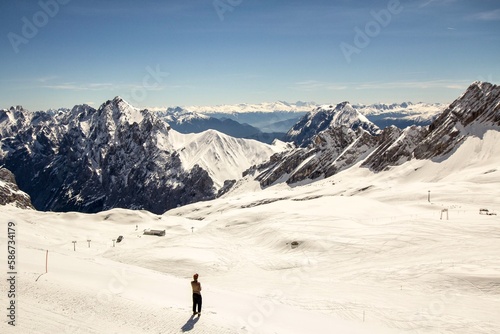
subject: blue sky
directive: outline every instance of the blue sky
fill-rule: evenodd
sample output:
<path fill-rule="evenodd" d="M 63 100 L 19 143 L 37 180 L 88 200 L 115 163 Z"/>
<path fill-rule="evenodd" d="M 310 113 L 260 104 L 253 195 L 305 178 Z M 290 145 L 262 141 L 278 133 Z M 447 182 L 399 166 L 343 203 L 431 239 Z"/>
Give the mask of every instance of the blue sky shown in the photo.
<path fill-rule="evenodd" d="M 335 1 L 228 0 L 137 1 L 121 0 L 49 0 L 33 1 L 18 0 L 0 2 L 0 109 L 19 104 L 31 110 L 64 107 L 85 103 L 97 106 L 119 94 L 137 106 L 207 105 L 275 101 L 314 101 L 318 103 L 336 103 L 346 100 L 356 103 L 417 101 L 432 102 L 452 102 L 476 79 L 498 83 L 500 79 L 500 2 L 496 0 Z"/>

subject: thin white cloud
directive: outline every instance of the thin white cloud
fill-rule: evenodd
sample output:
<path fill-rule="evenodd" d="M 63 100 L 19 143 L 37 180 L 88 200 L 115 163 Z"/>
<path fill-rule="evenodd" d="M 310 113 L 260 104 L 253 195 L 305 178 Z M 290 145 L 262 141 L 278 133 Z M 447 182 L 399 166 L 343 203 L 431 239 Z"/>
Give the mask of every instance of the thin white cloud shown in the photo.
<path fill-rule="evenodd" d="M 475 20 L 488 21 L 496 21 L 500 20 L 500 9 L 495 9 L 497 10 L 494 10 L 483 12 L 478 13 L 471 16 L 471 18 Z"/>
<path fill-rule="evenodd" d="M 401 88 L 424 89 L 428 89 L 441 88 L 462 90 L 468 86 L 472 82 L 464 80 L 433 80 L 429 81 L 410 81 L 382 82 L 378 82 L 364 83 L 356 86 L 355 89 L 396 89 Z"/>
<path fill-rule="evenodd" d="M 418 81 L 405 81 L 383 82 L 360 82 L 338 83 L 332 83 L 313 80 L 306 80 L 308 81 L 296 82 L 294 88 L 298 90 L 305 91 L 334 90 L 344 90 L 348 89 L 359 90 L 397 89 L 405 88 L 414 89 L 431 89 L 440 88 L 462 90 L 466 88 L 471 82 L 466 80 L 440 80 Z"/>
<path fill-rule="evenodd" d="M 456 2 L 456 0 L 425 0 L 420 3 L 418 7 L 421 8 L 428 7 L 426 6 L 433 5 L 445 5 L 447 4 Z"/>
<path fill-rule="evenodd" d="M 97 83 L 79 84 L 72 82 L 67 83 L 53 84 L 47 84 L 40 86 L 43 88 L 55 90 L 60 90 L 83 91 L 91 91 L 114 90 L 120 90 L 133 91 L 138 90 L 159 91 L 163 90 L 167 87 L 163 85 L 149 86 L 144 86 L 136 84 L 124 84 L 102 83 Z"/>
<path fill-rule="evenodd" d="M 50 76 L 42 77 L 36 79 L 36 81 L 43 83 L 51 81 L 56 79 L 60 77 L 53 75 Z"/>
<path fill-rule="evenodd" d="M 345 84 L 341 84 L 325 82 L 314 80 L 305 80 L 307 81 L 296 82 L 294 88 L 298 90 L 306 91 L 323 90 L 343 90 L 349 88 Z"/>
<path fill-rule="evenodd" d="M 56 90 L 73 90 L 77 91 L 88 90 L 88 88 L 82 86 L 76 85 L 72 83 L 61 83 L 63 84 L 58 84 L 46 85 L 40 86 L 43 88 L 51 89 Z"/>
<path fill-rule="evenodd" d="M 109 83 L 92 83 L 88 85 L 89 90 L 90 89 L 105 89 L 109 88 L 109 89 L 113 88 L 113 84 Z"/>

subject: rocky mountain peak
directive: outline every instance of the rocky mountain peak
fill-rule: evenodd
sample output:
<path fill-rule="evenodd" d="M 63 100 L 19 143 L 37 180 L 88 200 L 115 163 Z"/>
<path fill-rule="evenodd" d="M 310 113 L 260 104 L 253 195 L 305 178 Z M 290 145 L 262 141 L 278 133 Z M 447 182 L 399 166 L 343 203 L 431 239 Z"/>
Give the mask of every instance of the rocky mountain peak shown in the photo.
<path fill-rule="evenodd" d="M 17 132 L 21 128 L 29 121 L 27 114 L 26 116 L 27 111 L 21 106 L 17 106 L 15 107 L 11 107 L 8 109 L 4 109 L 0 110 L 0 139 L 4 137 L 10 136 Z"/>
<path fill-rule="evenodd" d="M 330 129 L 336 129 L 342 127 L 346 127 L 355 131 L 360 128 L 374 135 L 378 134 L 380 130 L 376 125 L 371 122 L 350 105 L 347 101 L 334 105 L 324 105 L 316 108 L 312 111 L 304 116 L 300 121 L 295 124 L 285 137 L 285 141 L 289 141 L 300 147 L 304 147 L 314 142 L 314 137 L 323 131 Z"/>
<path fill-rule="evenodd" d="M 127 123 L 131 124 L 135 123 L 140 124 L 142 121 L 144 116 L 145 110 L 141 110 L 138 108 L 134 107 L 120 97 L 118 96 L 113 99 L 109 100 L 104 103 L 99 107 L 98 112 L 99 116 L 105 119 L 109 122 L 111 122 L 118 126 L 121 124 Z"/>

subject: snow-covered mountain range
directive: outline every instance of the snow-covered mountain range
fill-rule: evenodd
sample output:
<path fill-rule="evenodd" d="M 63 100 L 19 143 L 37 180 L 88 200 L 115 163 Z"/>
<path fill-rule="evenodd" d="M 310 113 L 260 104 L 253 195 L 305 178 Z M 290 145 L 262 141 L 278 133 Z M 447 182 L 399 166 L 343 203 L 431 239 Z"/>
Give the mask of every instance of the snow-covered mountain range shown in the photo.
<path fill-rule="evenodd" d="M 230 104 L 210 106 L 198 106 L 194 105 L 190 106 L 185 106 L 184 109 L 195 112 L 207 114 L 218 114 L 223 113 L 227 114 L 244 113 L 263 113 L 286 112 L 292 113 L 299 112 L 308 112 L 318 106 L 315 102 L 308 102 L 298 101 L 294 103 L 291 103 L 283 101 L 279 101 L 275 102 L 267 102 L 255 104 L 246 103 L 236 104 Z"/>
<path fill-rule="evenodd" d="M 254 140 L 238 139 L 213 130 L 207 130 L 197 134 L 182 134 L 172 129 L 164 118 L 175 119 L 181 123 L 193 119 L 209 120 L 211 116 L 181 109 L 171 110 L 165 114 L 138 109 L 118 97 L 103 104 L 97 109 L 82 104 L 73 108 L 30 113 L 19 106 L 0 111 L 0 163 L 13 172 L 21 189 L 29 194 L 35 207 L 42 210 L 95 212 L 116 207 L 150 210 L 156 213 L 184 204 L 214 198 L 221 189 L 225 192 L 244 174 L 254 175 L 263 188 L 278 182 L 294 183 L 328 177 L 357 164 L 375 171 L 401 164 L 413 158 L 432 159 L 450 152 L 469 134 L 472 124 L 480 128 L 487 124 L 498 122 L 498 86 L 476 82 L 429 126 L 412 126 L 402 129 L 393 125 L 382 130 L 360 111 L 373 115 L 405 113 L 401 110 L 415 110 L 409 117 L 426 113 L 427 117 L 434 118 L 439 106 L 407 103 L 399 105 L 353 106 L 346 102 L 335 105 L 319 106 L 302 116 L 287 133 L 287 140 L 295 144 L 296 148 L 283 144 L 269 145 Z"/>
<path fill-rule="evenodd" d="M 295 183 L 302 181 L 328 177 L 357 164 L 375 171 L 379 171 L 399 165 L 412 159 L 435 159 L 451 152 L 459 146 L 463 140 L 469 136 L 481 136 L 486 129 L 497 128 L 500 124 L 500 87 L 487 83 L 475 82 L 435 120 L 428 126 L 413 126 L 403 129 L 392 126 L 381 131 L 375 126 L 365 121 L 364 125 L 353 127 L 352 124 L 360 124 L 360 118 L 353 117 L 354 109 L 347 103 L 338 104 L 335 108 L 319 109 L 321 117 L 315 126 L 312 125 L 318 111 L 309 114 L 299 123 L 304 125 L 299 126 L 290 133 L 290 138 L 295 140 L 302 147 L 278 153 L 265 163 L 251 168 L 248 174 L 253 174 L 263 187 L 280 182 Z M 344 119 L 343 121 L 324 124 L 324 120 Z M 311 128 L 319 131 L 308 134 Z M 307 135 L 305 140 L 301 137 L 305 132 Z"/>
<path fill-rule="evenodd" d="M 182 133 L 197 133 L 210 129 L 214 129 L 234 137 L 255 139 L 267 143 L 272 143 L 274 139 L 285 140 L 287 132 L 305 115 L 312 111 L 324 108 L 328 109 L 329 105 L 318 105 L 313 102 L 299 102 L 292 104 L 284 102 L 276 102 L 274 103 L 226 105 L 222 106 L 201 106 L 175 107 L 164 109 L 155 108 L 156 113 L 170 124 L 172 128 Z M 437 104 L 404 102 L 404 103 L 362 105 L 358 104 L 350 106 L 382 129 L 392 125 L 402 128 L 413 125 L 427 125 L 445 109 L 447 105 Z"/>
<path fill-rule="evenodd" d="M 220 114 L 224 113 L 228 114 L 251 113 L 266 113 L 283 112 L 306 113 L 323 105 L 313 102 L 307 102 L 299 101 L 292 103 L 281 101 L 270 102 L 254 104 L 246 103 L 209 106 L 198 106 L 194 105 L 182 107 L 183 109 L 202 114 Z M 387 114 L 392 113 L 396 114 L 419 115 L 423 118 L 430 118 L 444 109 L 447 105 L 439 103 L 428 103 L 420 102 L 416 103 L 410 102 L 404 102 L 400 103 L 376 103 L 367 105 L 365 104 L 354 103 L 352 106 L 365 116 Z"/>
<path fill-rule="evenodd" d="M 160 214 L 170 208 L 196 201 L 213 198 L 226 179 L 235 178 L 251 165 L 263 161 L 276 152 L 276 148 L 256 141 L 234 139 L 222 134 L 210 132 L 196 136 L 185 136 L 175 132 L 165 122 L 146 110 L 139 110 L 117 97 L 104 103 L 97 109 L 84 105 L 75 106 L 71 111 L 61 111 L 56 114 L 41 112 L 32 113 L 20 107 L 0 111 L 0 128 L 1 138 L 0 163 L 15 174 L 20 187 L 30 195 L 36 208 L 42 210 L 96 212 L 115 207 L 146 209 Z"/>
<path fill-rule="evenodd" d="M 174 129 L 176 128 L 181 132 L 195 131 L 198 132 L 202 129 L 215 129 L 230 135 L 242 138 L 251 138 L 270 143 L 276 138 L 280 139 L 301 116 L 318 106 L 313 102 L 300 102 L 290 103 L 282 101 L 276 102 L 267 102 L 255 104 L 244 103 L 209 106 L 179 106 L 166 108 L 151 108 L 156 112 L 169 121 Z"/>
<path fill-rule="evenodd" d="M 429 124 L 449 105 L 438 103 L 421 103 L 404 102 L 402 103 L 396 103 L 388 104 L 380 103 L 368 105 L 358 104 L 352 106 L 381 129 L 394 125 L 401 129 L 413 125 L 420 125 L 424 126 Z"/>

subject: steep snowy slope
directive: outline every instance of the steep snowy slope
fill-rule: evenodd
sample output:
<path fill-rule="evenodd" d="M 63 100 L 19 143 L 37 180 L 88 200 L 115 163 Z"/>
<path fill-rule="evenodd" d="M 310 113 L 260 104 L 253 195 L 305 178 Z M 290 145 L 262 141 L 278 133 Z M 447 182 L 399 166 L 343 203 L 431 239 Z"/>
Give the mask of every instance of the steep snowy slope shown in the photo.
<path fill-rule="evenodd" d="M 170 131 L 169 135 L 176 150 L 185 168 L 192 168 L 195 164 L 206 170 L 214 182 L 215 187 L 219 188 L 223 185 L 225 180 L 237 180 L 241 178 L 243 172 L 253 165 L 259 164 L 267 160 L 273 154 L 282 150 L 282 146 L 276 145 L 267 145 L 254 140 L 246 140 L 229 136 L 214 130 L 209 130 L 201 133 L 191 134 L 181 134 L 174 131 Z"/>
<path fill-rule="evenodd" d="M 0 138 L 4 137 L 9 136 L 18 131 L 27 125 L 29 121 L 24 116 L 24 109 L 20 106 L 16 106 L 9 109 L 4 109 L 0 110 Z"/>
<path fill-rule="evenodd" d="M 416 150 L 416 157 L 421 159 L 436 157 L 450 152 L 466 138 L 470 136 L 481 136 L 489 129 L 499 129 L 500 125 L 500 86 L 494 85 L 489 83 L 475 82 L 467 89 L 461 97 L 456 100 L 430 125 L 428 134 Z"/>

